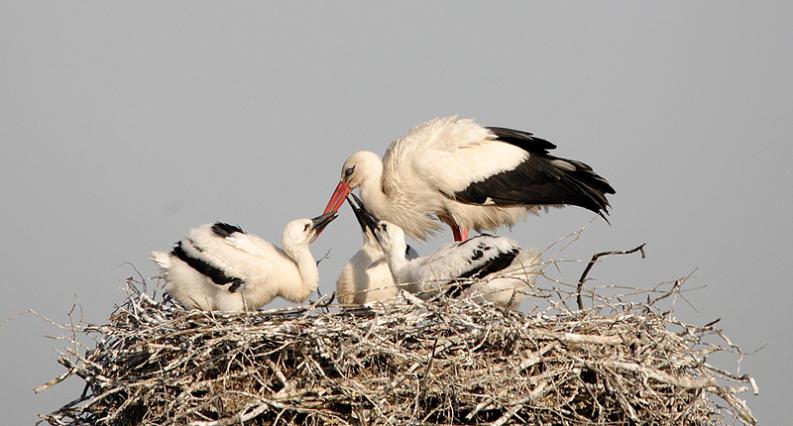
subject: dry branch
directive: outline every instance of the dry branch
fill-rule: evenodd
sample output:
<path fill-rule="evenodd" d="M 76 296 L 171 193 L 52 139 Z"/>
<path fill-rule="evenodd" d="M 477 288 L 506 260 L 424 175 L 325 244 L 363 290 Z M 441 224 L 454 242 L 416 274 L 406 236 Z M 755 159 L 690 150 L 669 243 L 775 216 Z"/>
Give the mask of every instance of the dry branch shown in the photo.
<path fill-rule="evenodd" d="M 631 254 L 638 251 L 640 252 L 642 259 L 646 257 L 644 249 L 646 243 L 644 243 L 639 246 L 630 250 L 601 252 L 594 254 L 579 279 L 577 286 L 576 298 L 578 309 L 583 310 L 584 309 L 581 295 L 582 288 L 589 272 L 600 257 L 612 255 L 620 255 Z"/>
<path fill-rule="evenodd" d="M 243 424 L 517 424 L 701 424 L 756 423 L 739 393 L 755 386 L 752 378 L 712 366 L 707 357 L 718 351 L 736 351 L 734 346 L 714 324 L 698 326 L 680 322 L 650 303 L 628 303 L 597 296 L 598 307 L 583 312 L 549 308 L 531 315 L 465 299 L 444 299 L 429 303 L 407 294 L 384 306 L 349 308 L 323 303 L 245 314 L 227 314 L 185 310 L 169 301 L 161 301 L 132 286 L 125 301 L 104 325 L 65 325 L 70 346 L 58 360 L 68 371 L 40 388 L 52 387 L 69 375 L 82 378 L 90 391 L 42 419 L 54 425 L 176 424 L 201 426 Z M 74 350 L 78 334 L 91 335 L 93 344 Z M 726 385 L 737 382 L 749 384 L 740 390 Z M 563 307 L 564 300 L 550 304 Z"/>

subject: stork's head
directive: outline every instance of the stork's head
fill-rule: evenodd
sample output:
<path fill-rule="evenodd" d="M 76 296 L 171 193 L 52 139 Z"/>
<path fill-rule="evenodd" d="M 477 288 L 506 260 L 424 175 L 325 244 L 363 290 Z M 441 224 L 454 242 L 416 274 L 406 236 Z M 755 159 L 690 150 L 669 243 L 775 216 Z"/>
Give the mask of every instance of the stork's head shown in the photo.
<path fill-rule="evenodd" d="M 376 233 L 381 246 L 386 254 L 390 255 L 397 254 L 403 257 L 407 251 L 407 243 L 406 243 L 404 231 L 398 226 L 386 221 L 380 221 L 377 225 L 377 231 Z"/>
<path fill-rule="evenodd" d="M 346 198 L 352 190 L 364 184 L 365 180 L 377 178 L 382 174 L 382 161 L 378 155 L 369 151 L 360 151 L 353 154 L 345 161 L 341 171 L 341 178 L 325 209 L 324 213 L 334 212 L 338 211 Z"/>
<path fill-rule="evenodd" d="M 290 222 L 286 225 L 282 235 L 282 241 L 285 251 L 289 252 L 293 249 L 307 246 L 314 241 L 322 230 L 326 226 L 338 216 L 334 213 L 329 213 L 310 219 L 297 219 Z"/>

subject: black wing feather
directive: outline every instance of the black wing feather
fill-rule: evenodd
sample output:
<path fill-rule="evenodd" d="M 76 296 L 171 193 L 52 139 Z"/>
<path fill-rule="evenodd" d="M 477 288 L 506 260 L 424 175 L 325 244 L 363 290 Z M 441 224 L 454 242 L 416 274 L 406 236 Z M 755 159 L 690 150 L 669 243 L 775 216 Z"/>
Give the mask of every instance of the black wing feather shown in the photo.
<path fill-rule="evenodd" d="M 472 285 L 469 279 L 479 279 L 500 271 L 508 267 L 520 252 L 519 248 L 514 248 L 508 251 L 499 251 L 493 256 L 481 263 L 475 262 L 484 256 L 484 252 L 494 248 L 487 246 L 485 242 L 479 242 L 475 248 L 471 251 L 471 257 L 468 262 L 475 266 L 471 269 L 460 274 L 457 279 L 461 281 L 464 281 L 450 287 L 446 292 L 447 297 L 457 297 Z M 467 241 L 472 242 L 477 236 Z"/>
<path fill-rule="evenodd" d="M 245 233 L 239 226 L 231 225 L 227 223 L 217 222 L 212 225 L 211 230 L 217 235 L 223 238 L 225 238 L 235 233 Z"/>
<path fill-rule="evenodd" d="M 556 145 L 542 138 L 535 137 L 532 133 L 518 130 L 498 127 L 488 127 L 486 128 L 495 134 L 498 140 L 517 146 L 529 152 L 543 153 L 547 154 L 548 151 L 556 148 Z"/>
<path fill-rule="evenodd" d="M 489 128 L 502 141 L 522 148 L 530 154 L 528 159 L 513 169 L 496 174 L 477 182 L 473 182 L 463 190 L 452 195 L 455 200 L 466 203 L 475 204 L 491 203 L 498 206 L 545 205 L 554 205 L 567 204 L 582 207 L 602 215 L 606 213 L 609 205 L 606 195 L 616 193 L 608 181 L 593 171 L 591 167 L 583 162 L 555 157 L 548 154 L 548 150 L 555 148 L 553 144 L 543 139 L 536 138 L 530 133 L 505 128 Z"/>
<path fill-rule="evenodd" d="M 229 288 L 229 292 L 233 292 L 243 285 L 244 281 L 239 278 L 230 276 L 220 269 L 201 259 L 189 255 L 182 246 L 181 241 L 176 244 L 171 253 L 178 258 L 186 263 L 192 268 L 203 275 L 209 278 L 215 283 L 219 285 L 223 285 L 232 284 Z"/>

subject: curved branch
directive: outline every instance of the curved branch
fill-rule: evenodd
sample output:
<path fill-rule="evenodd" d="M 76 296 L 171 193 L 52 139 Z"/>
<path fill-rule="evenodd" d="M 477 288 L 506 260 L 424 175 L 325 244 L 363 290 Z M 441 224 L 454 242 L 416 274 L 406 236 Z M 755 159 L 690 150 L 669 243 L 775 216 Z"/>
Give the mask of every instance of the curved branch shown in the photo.
<path fill-rule="evenodd" d="M 644 250 L 646 243 L 643 243 L 635 248 L 630 250 L 601 252 L 593 255 L 590 261 L 579 279 L 577 287 L 577 304 L 579 310 L 583 310 L 583 304 L 581 296 L 581 291 L 587 275 L 594 265 L 599 257 L 610 255 L 621 255 L 630 254 L 639 251 L 643 259 L 647 256 Z"/>

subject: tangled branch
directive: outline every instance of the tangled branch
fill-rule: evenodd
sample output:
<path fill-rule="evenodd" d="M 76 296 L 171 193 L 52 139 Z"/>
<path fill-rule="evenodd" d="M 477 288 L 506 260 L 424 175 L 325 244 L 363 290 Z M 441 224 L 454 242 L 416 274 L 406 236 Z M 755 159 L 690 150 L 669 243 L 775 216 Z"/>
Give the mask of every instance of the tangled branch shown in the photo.
<path fill-rule="evenodd" d="M 70 344 L 58 361 L 67 371 L 36 390 L 42 391 L 73 375 L 85 381 L 87 390 L 74 401 L 41 418 L 52 425 L 185 424 L 200 426 L 244 424 L 405 424 L 409 423 L 502 424 L 514 423 L 587 424 L 726 424 L 736 421 L 754 425 L 755 419 L 739 394 L 757 387 L 752 378 L 712 366 L 709 357 L 718 352 L 735 352 L 735 347 L 714 324 L 696 326 L 673 319 L 647 296 L 640 303 L 598 297 L 598 306 L 583 312 L 552 308 L 528 314 L 466 299 L 441 299 L 429 303 L 404 292 L 390 304 L 352 308 L 323 303 L 244 314 L 223 314 L 184 309 L 170 301 L 162 301 L 131 285 L 126 300 L 103 325 L 64 324 Z M 89 346 L 78 343 L 78 334 L 94 338 Z"/>

